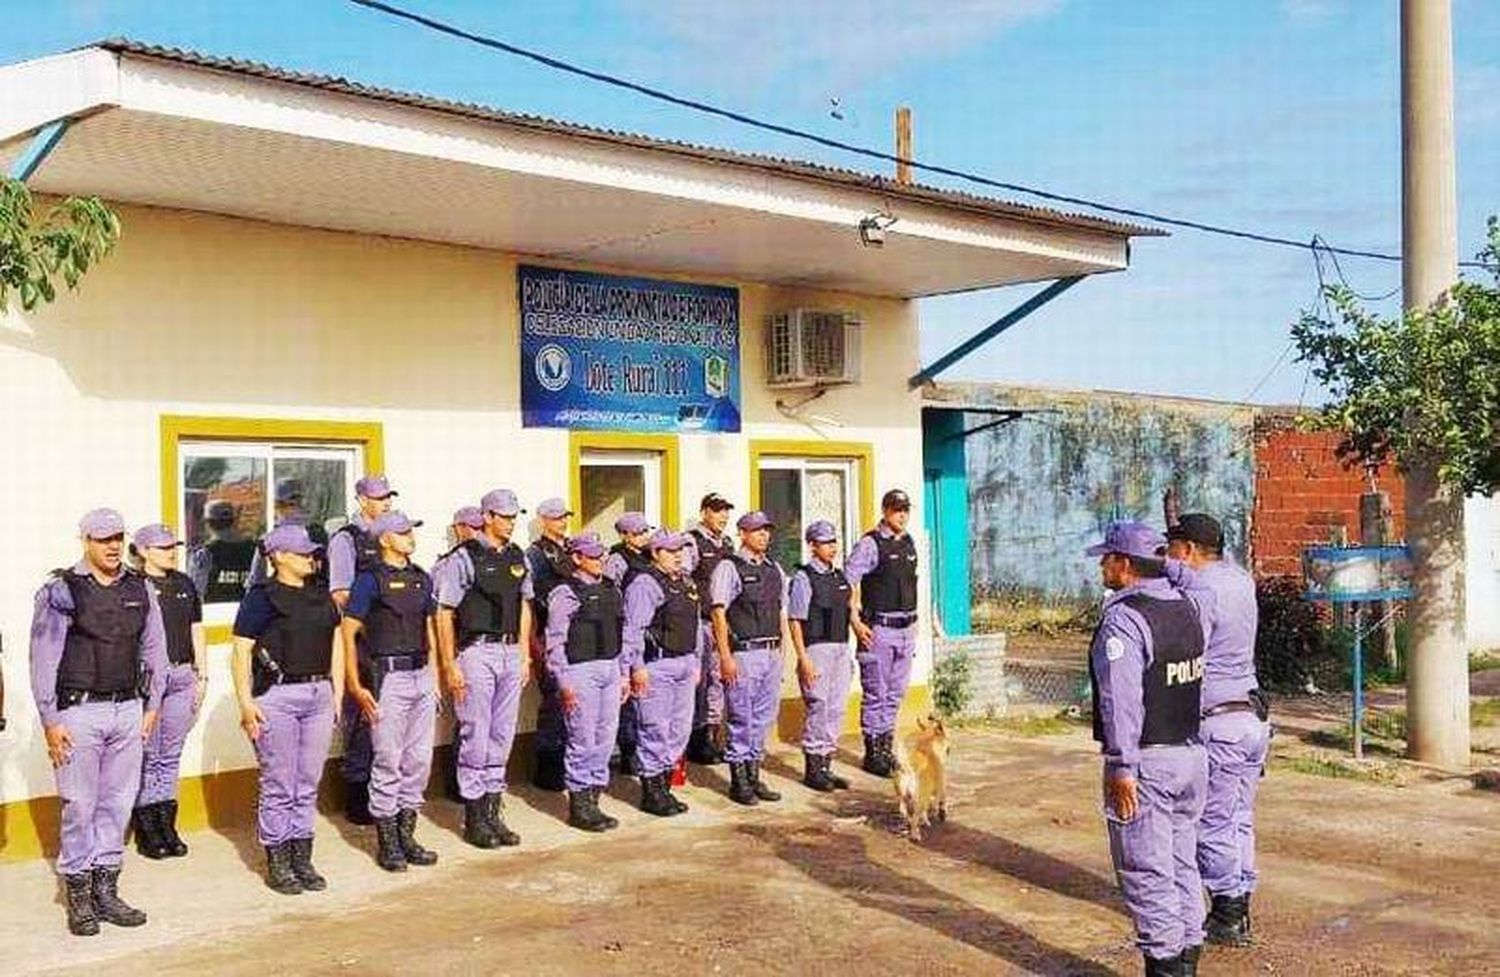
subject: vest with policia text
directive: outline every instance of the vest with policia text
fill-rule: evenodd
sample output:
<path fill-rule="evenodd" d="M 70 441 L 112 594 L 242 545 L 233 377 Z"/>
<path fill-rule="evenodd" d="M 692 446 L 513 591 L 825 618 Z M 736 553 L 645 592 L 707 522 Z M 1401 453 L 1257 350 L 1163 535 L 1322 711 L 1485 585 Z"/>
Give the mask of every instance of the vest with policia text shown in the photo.
<path fill-rule="evenodd" d="M 691 576 L 680 574 L 673 577 L 652 566 L 648 571 L 661 589 L 663 598 L 654 615 L 646 636 L 649 644 L 660 650 L 661 657 L 675 657 L 697 652 L 700 629 L 700 600 L 697 586 Z"/>
<path fill-rule="evenodd" d="M 372 572 L 382 564 L 379 540 L 367 530 L 351 521 L 338 529 L 334 535 L 345 534 L 349 535 L 354 557 L 354 573 Z"/>
<path fill-rule="evenodd" d="M 252 659 L 257 671 L 265 668 L 261 655 L 263 650 L 281 672 L 288 676 L 305 676 L 326 675 L 330 672 L 333 635 L 340 622 L 340 614 L 326 589 L 314 586 L 292 587 L 273 579 L 262 585 L 276 615 L 257 640 Z"/>
<path fill-rule="evenodd" d="M 908 533 L 896 537 L 886 536 L 877 529 L 865 534 L 873 541 L 877 550 L 877 563 L 861 580 L 861 610 L 867 614 L 898 614 L 915 612 L 917 605 L 917 553 L 913 537 Z"/>
<path fill-rule="evenodd" d="M 599 660 L 612 660 L 618 656 L 621 644 L 622 600 L 620 589 L 611 581 L 604 578 L 590 584 L 575 577 L 566 581 L 566 585 L 571 589 L 579 604 L 570 621 L 566 639 L 565 651 L 569 665 Z"/>
<path fill-rule="evenodd" d="M 1203 671 L 1204 637 L 1194 604 L 1188 599 L 1165 600 L 1134 593 L 1119 602 L 1139 613 L 1149 626 L 1152 640 L 1152 661 L 1142 677 L 1144 712 L 1140 746 L 1183 744 L 1198 733 L 1200 719 L 1200 696 Z M 1094 740 L 1105 743 L 1102 720 L 1096 707 L 1093 722 Z M 1091 655 L 1090 660 L 1090 678 L 1095 703 L 1099 702 L 1099 685 Z"/>
<path fill-rule="evenodd" d="M 741 582 L 741 592 L 725 610 L 732 643 L 739 643 L 780 637 L 781 593 L 780 575 L 777 566 L 768 558 L 759 563 L 753 563 L 736 554 L 730 558 Z"/>
<path fill-rule="evenodd" d="M 140 641 L 146 625 L 149 607 L 145 582 L 133 572 L 124 572 L 113 585 L 103 586 L 89 573 L 78 573 L 67 569 L 54 572 L 67 584 L 74 609 L 57 675 L 57 690 L 105 693 L 123 692 L 137 688 L 140 674 Z"/>
<path fill-rule="evenodd" d="M 208 556 L 209 568 L 202 600 L 206 603 L 236 602 L 242 599 L 249 581 L 249 571 L 258 544 L 253 540 L 231 540 L 215 539 L 204 544 L 203 549 Z"/>
<path fill-rule="evenodd" d="M 617 583 L 622 592 L 634 578 L 637 574 L 651 570 L 653 565 L 650 555 L 646 552 L 635 550 L 628 546 L 622 541 L 611 547 L 610 553 L 621 555 L 627 567 Z"/>
<path fill-rule="evenodd" d="M 717 539 L 712 537 L 700 527 L 689 530 L 694 539 L 698 555 L 698 559 L 692 574 L 695 583 L 700 593 L 708 593 L 711 579 L 714 571 L 721 561 L 734 555 L 734 543 L 726 536 L 721 536 Z M 703 617 L 709 617 L 710 607 L 706 602 L 702 606 Z"/>
<path fill-rule="evenodd" d="M 547 537 L 541 537 L 530 544 L 526 551 L 533 576 L 533 588 L 534 594 L 533 611 L 538 627 L 546 626 L 547 602 L 551 592 L 558 585 L 566 581 L 571 574 L 571 564 L 563 545 Z"/>
<path fill-rule="evenodd" d="M 800 568 L 811 585 L 811 596 L 806 620 L 802 626 L 804 645 L 824 643 L 847 643 L 850 622 L 849 607 L 850 587 L 842 569 L 836 568 L 828 572 L 820 572 L 809 563 Z"/>
<path fill-rule="evenodd" d="M 398 568 L 383 563 L 371 573 L 377 583 L 377 596 L 363 623 L 368 653 L 372 656 L 418 655 L 427 651 L 427 614 L 433 590 L 431 579 L 427 572 L 413 564 Z"/>
<path fill-rule="evenodd" d="M 481 637 L 514 638 L 519 632 L 522 598 L 522 585 L 527 569 L 523 551 L 512 542 L 497 550 L 474 538 L 460 547 L 468 554 L 473 568 L 473 581 L 456 609 L 459 646 L 465 646 Z"/>
<path fill-rule="evenodd" d="M 201 619 L 201 608 L 198 595 L 191 578 L 177 570 L 169 570 L 162 576 L 143 575 L 155 591 L 163 622 L 169 663 L 176 665 L 193 663 L 194 659 L 192 640 L 192 625 Z"/>

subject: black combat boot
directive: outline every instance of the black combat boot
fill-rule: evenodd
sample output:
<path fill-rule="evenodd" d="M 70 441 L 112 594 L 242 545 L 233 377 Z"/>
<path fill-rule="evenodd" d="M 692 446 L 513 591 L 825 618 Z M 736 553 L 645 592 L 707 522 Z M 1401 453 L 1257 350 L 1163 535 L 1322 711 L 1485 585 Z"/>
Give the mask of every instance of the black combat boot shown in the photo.
<path fill-rule="evenodd" d="M 640 776 L 641 794 L 640 807 L 642 811 L 660 817 L 671 817 L 679 813 L 666 791 L 664 783 L 665 775 Z"/>
<path fill-rule="evenodd" d="M 889 731 L 879 736 L 879 749 L 885 772 L 883 776 L 889 776 L 896 772 L 898 766 L 894 752 L 894 743 L 895 735 L 894 731 Z"/>
<path fill-rule="evenodd" d="M 834 757 L 831 753 L 823 758 L 823 764 L 829 779 L 835 790 L 848 790 L 851 786 L 850 781 L 836 773 L 833 768 L 833 763 Z"/>
<path fill-rule="evenodd" d="M 169 857 L 162 835 L 159 816 L 160 804 L 147 804 L 133 809 L 132 816 L 136 848 L 139 854 L 148 859 L 157 860 Z"/>
<path fill-rule="evenodd" d="M 1182 958 L 1180 954 L 1171 958 L 1161 959 L 1154 958 L 1148 955 L 1143 955 L 1145 967 L 1145 977 L 1182 977 Z"/>
<path fill-rule="evenodd" d="M 76 936 L 90 936 L 99 934 L 99 925 L 92 893 L 92 878 L 89 872 L 65 876 L 64 880 L 67 918 L 69 931 Z"/>
<path fill-rule="evenodd" d="M 170 800 L 162 803 L 164 814 L 160 817 L 164 845 L 170 857 L 181 857 L 186 855 L 189 849 L 179 834 L 177 828 L 177 822 L 179 806 L 177 800 Z"/>
<path fill-rule="evenodd" d="M 828 768 L 829 764 L 828 758 L 810 753 L 805 753 L 804 785 L 815 791 L 827 793 L 834 790 L 835 786 Z"/>
<path fill-rule="evenodd" d="M 117 867 L 96 867 L 92 874 L 92 890 L 95 912 L 100 920 L 121 927 L 137 927 L 146 923 L 147 917 L 145 913 L 128 905 L 118 896 L 118 881 L 121 869 Z"/>
<path fill-rule="evenodd" d="M 1201 955 L 1202 945 L 1198 944 L 1185 948 L 1181 955 L 1181 963 L 1180 972 L 1183 977 L 1197 977 L 1198 969 L 1198 962 Z"/>
<path fill-rule="evenodd" d="M 1205 921 L 1205 942 L 1218 945 L 1243 946 L 1250 944 L 1250 929 L 1248 913 L 1248 896 L 1211 895 L 1211 908 Z"/>
<path fill-rule="evenodd" d="M 483 849 L 492 849 L 499 846 L 499 840 L 490 828 L 487 809 L 488 801 L 485 796 L 476 799 L 464 801 L 464 821 L 463 836 L 465 841 L 474 846 Z"/>
<path fill-rule="evenodd" d="M 407 870 L 407 862 L 401 845 L 396 817 L 376 818 L 375 825 L 377 832 L 377 864 L 383 869 L 389 872 L 403 872 Z"/>
<path fill-rule="evenodd" d="M 731 781 L 729 796 L 732 801 L 747 806 L 756 806 L 759 802 L 752 777 L 749 771 L 749 764 L 744 762 L 730 762 Z"/>
<path fill-rule="evenodd" d="M 689 810 L 689 806 L 678 798 L 672 791 L 671 781 L 672 775 L 670 772 L 661 776 L 662 789 L 667 799 L 672 805 L 677 814 L 685 813 Z"/>
<path fill-rule="evenodd" d="M 560 750 L 547 750 L 536 753 L 532 781 L 533 785 L 539 789 L 555 792 L 560 792 L 566 789 L 564 774 L 564 753 Z"/>
<path fill-rule="evenodd" d="M 303 890 L 303 886 L 291 867 L 291 842 L 285 842 L 278 845 L 266 846 L 267 861 L 266 880 L 268 887 L 281 894 L 290 895 L 300 894 Z"/>
<path fill-rule="evenodd" d="M 374 819 L 369 810 L 369 781 L 345 781 L 345 816 L 347 821 L 352 824 L 366 826 L 373 824 Z"/>
<path fill-rule="evenodd" d="M 508 827 L 503 817 L 503 797 L 501 793 L 498 792 L 486 795 L 486 819 L 491 833 L 500 846 L 510 847 L 519 845 L 521 841 L 520 836 Z"/>
<path fill-rule="evenodd" d="M 724 754 L 719 745 L 721 737 L 721 724 L 708 724 L 695 729 L 691 735 L 687 754 L 689 761 L 699 765 L 715 765 L 723 763 L 725 759 Z"/>
<path fill-rule="evenodd" d="M 602 823 L 605 830 L 613 830 L 619 826 L 619 821 L 600 808 L 599 800 L 603 792 L 602 788 L 595 787 L 588 789 L 590 808 L 594 816 Z"/>
<path fill-rule="evenodd" d="M 891 769 L 886 760 L 881 747 L 882 736 L 864 736 L 864 755 L 861 768 L 866 772 L 876 776 L 885 777 L 890 775 Z"/>
<path fill-rule="evenodd" d="M 752 788 L 759 800 L 771 802 L 779 801 L 782 795 L 770 788 L 761 778 L 761 760 L 752 760 L 748 764 Z"/>
<path fill-rule="evenodd" d="M 587 832 L 598 833 L 606 830 L 604 823 L 598 816 L 599 812 L 590 805 L 590 791 L 583 789 L 569 792 L 569 812 L 568 825 Z"/>
<path fill-rule="evenodd" d="M 397 823 L 399 842 L 408 865 L 429 866 L 437 863 L 439 854 L 419 844 L 414 837 L 417 815 L 416 810 L 403 810 L 397 813 Z"/>
<path fill-rule="evenodd" d="M 327 888 L 327 881 L 312 864 L 313 838 L 309 836 L 289 841 L 287 845 L 289 852 L 288 858 L 294 875 L 305 891 L 322 891 Z"/>

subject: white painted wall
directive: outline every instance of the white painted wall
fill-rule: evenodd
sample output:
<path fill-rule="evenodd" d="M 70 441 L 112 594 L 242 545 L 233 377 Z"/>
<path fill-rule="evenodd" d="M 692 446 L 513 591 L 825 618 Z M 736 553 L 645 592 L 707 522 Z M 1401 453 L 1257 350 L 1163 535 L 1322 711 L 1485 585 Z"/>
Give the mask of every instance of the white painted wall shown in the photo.
<path fill-rule="evenodd" d="M 1466 566 L 1466 626 L 1468 646 L 1472 652 L 1500 648 L 1500 496 L 1490 497 L 1470 497 L 1465 504 Z"/>

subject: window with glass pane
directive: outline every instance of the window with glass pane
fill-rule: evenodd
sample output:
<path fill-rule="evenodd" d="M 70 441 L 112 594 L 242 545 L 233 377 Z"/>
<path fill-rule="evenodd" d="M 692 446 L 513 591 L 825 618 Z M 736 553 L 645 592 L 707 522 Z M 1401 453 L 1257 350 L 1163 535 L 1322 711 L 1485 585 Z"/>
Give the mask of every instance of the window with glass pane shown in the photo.
<path fill-rule="evenodd" d="M 609 546 L 619 539 L 613 527 L 616 520 L 627 511 L 641 511 L 655 524 L 662 518 L 662 458 L 659 452 L 601 449 L 584 452 L 579 462 L 581 532 L 595 532 Z"/>
<path fill-rule="evenodd" d="M 786 569 L 802 564 L 806 557 L 803 534 L 808 524 L 817 520 L 828 520 L 838 529 L 843 550 L 850 545 L 851 534 L 858 531 L 852 494 L 854 462 L 842 460 L 788 458 L 763 458 L 759 473 L 760 505 L 777 525 L 771 548 L 772 555 Z"/>

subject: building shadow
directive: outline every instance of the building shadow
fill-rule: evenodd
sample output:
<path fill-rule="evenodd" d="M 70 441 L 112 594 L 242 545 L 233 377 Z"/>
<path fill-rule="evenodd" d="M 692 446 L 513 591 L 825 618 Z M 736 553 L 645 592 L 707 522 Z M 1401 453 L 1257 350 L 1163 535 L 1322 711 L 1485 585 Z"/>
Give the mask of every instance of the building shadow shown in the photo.
<path fill-rule="evenodd" d="M 863 907 L 889 914 L 929 929 L 1032 973 L 1057 977 L 1113 977 L 1115 970 L 1057 947 L 947 891 L 899 873 L 871 859 L 864 840 L 853 834 L 821 832 L 788 833 L 771 826 L 741 825 L 737 831 L 767 846 L 775 855 L 824 886 Z"/>

